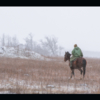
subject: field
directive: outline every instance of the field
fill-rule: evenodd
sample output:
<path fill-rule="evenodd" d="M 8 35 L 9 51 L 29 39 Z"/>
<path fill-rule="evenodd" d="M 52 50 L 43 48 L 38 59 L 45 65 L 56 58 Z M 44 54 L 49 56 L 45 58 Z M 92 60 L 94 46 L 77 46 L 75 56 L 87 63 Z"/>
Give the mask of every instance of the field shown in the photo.
<path fill-rule="evenodd" d="M 86 58 L 87 62 L 86 70 L 86 74 L 84 80 L 80 78 L 81 76 L 79 71 L 77 70 L 75 70 L 75 78 L 69 79 L 71 71 L 68 65 L 68 61 L 66 62 L 63 61 L 63 57 L 56 58 L 52 58 L 50 59 L 55 59 L 50 61 L 40 60 L 34 60 L 28 59 L 30 60 L 25 59 L 15 58 L 8 58 L 0 57 L 0 94 L 92 94 L 99 94 L 100 92 L 100 59 Z"/>

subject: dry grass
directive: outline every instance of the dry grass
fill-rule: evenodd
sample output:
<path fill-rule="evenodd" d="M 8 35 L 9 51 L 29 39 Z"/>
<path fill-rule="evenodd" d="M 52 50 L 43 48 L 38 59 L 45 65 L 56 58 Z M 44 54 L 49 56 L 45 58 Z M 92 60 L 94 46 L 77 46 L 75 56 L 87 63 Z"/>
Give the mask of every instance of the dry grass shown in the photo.
<path fill-rule="evenodd" d="M 10 94 L 8 93 L 26 94 L 36 94 L 40 93 L 45 94 L 64 94 L 69 93 L 80 94 L 97 93 L 99 94 L 100 92 L 100 85 L 99 87 L 100 81 L 100 59 L 94 59 L 86 58 L 87 62 L 85 79 L 84 80 L 80 79 L 80 72 L 77 70 L 75 70 L 75 79 L 73 79 L 69 80 L 70 74 L 70 69 L 68 65 L 68 62 L 64 62 L 63 59 L 64 58 L 59 57 L 53 58 L 51 58 L 56 60 L 52 61 L 48 61 L 42 60 L 44 61 L 34 60 L 29 60 L 17 58 L 5 58 L 1 57 L 0 60 L 0 93 L 5 93 Z"/>

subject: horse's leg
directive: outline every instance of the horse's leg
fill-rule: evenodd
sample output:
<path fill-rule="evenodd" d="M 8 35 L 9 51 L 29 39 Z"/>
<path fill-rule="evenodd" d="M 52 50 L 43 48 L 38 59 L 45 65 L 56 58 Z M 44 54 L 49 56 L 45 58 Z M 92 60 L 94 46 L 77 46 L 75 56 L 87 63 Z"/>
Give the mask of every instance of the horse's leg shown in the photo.
<path fill-rule="evenodd" d="M 71 73 L 70 80 L 72 78 L 73 70 L 71 68 Z"/>
<path fill-rule="evenodd" d="M 72 77 L 72 73 L 71 71 L 71 75 L 70 80 Z"/>
<path fill-rule="evenodd" d="M 77 69 L 80 71 L 81 77 L 83 72 L 81 68 Z M 82 77 L 79 78 L 82 79 Z"/>
<path fill-rule="evenodd" d="M 86 66 L 86 61 L 87 60 L 83 59 L 83 80 L 85 76 Z"/>
<path fill-rule="evenodd" d="M 71 69 L 72 73 L 71 71 L 71 79 L 74 74 L 74 69 Z"/>
<path fill-rule="evenodd" d="M 72 72 L 74 76 L 74 80 L 75 78 L 74 70 L 73 68 Z"/>
<path fill-rule="evenodd" d="M 86 68 L 86 67 L 87 66 L 83 67 L 83 79 L 84 79 Z"/>
<path fill-rule="evenodd" d="M 79 70 L 81 75 L 82 75 L 83 72 L 81 68 L 77 69 Z"/>

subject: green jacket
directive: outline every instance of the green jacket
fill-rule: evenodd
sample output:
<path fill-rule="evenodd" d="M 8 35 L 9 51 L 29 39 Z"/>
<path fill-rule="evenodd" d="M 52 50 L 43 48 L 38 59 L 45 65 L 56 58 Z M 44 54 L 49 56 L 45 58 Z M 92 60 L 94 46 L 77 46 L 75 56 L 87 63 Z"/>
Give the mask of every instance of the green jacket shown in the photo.
<path fill-rule="evenodd" d="M 72 61 L 79 57 L 83 57 L 83 54 L 80 48 L 78 47 L 74 47 L 74 49 L 72 51 L 72 55 L 73 55 L 70 59 L 70 61 Z"/>

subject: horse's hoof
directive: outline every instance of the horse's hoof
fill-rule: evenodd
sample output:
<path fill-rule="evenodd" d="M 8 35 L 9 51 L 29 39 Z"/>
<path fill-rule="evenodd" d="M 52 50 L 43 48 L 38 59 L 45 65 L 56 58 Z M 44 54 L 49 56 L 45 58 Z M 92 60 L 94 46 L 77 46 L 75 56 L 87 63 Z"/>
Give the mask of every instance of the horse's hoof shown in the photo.
<path fill-rule="evenodd" d="M 74 79 L 73 77 L 72 80 Z"/>
<path fill-rule="evenodd" d="M 72 79 L 70 78 L 69 76 L 68 80 Z"/>

